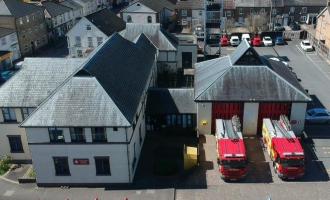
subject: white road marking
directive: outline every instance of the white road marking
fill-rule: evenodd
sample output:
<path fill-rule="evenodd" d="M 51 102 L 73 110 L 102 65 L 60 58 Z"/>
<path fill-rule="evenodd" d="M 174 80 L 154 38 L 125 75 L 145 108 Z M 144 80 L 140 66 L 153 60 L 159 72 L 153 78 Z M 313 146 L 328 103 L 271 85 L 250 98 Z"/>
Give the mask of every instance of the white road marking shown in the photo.
<path fill-rule="evenodd" d="M 300 46 L 296 45 L 297 49 L 304 55 L 306 56 L 309 61 L 311 61 L 314 66 L 322 73 L 326 76 L 329 81 L 330 79 L 330 77 L 327 72 L 323 71 L 323 69 L 319 67 L 317 63 L 312 60 L 308 55 L 309 54 L 304 53 L 299 47 Z"/>
<path fill-rule="evenodd" d="M 2 195 L 8 197 L 12 196 L 15 192 L 14 190 L 6 190 L 6 192 Z"/>

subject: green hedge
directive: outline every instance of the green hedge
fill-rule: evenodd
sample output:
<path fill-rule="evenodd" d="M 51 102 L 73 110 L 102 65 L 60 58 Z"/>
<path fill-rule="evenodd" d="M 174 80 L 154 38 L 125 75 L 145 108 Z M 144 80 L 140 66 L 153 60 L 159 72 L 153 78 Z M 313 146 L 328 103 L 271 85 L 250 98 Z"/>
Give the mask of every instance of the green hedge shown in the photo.
<path fill-rule="evenodd" d="M 0 160 L 0 175 L 2 175 L 7 172 L 10 168 L 11 161 L 11 157 L 7 156 L 4 157 L 4 158 Z"/>

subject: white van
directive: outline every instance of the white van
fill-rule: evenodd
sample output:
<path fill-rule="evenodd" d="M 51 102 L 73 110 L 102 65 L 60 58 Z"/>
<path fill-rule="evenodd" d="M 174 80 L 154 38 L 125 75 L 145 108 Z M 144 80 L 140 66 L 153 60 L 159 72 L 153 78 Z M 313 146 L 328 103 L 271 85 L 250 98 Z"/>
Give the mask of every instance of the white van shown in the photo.
<path fill-rule="evenodd" d="M 250 35 L 248 34 L 242 34 L 242 38 L 241 36 L 242 42 L 244 39 L 247 40 L 250 44 L 251 42 Z"/>

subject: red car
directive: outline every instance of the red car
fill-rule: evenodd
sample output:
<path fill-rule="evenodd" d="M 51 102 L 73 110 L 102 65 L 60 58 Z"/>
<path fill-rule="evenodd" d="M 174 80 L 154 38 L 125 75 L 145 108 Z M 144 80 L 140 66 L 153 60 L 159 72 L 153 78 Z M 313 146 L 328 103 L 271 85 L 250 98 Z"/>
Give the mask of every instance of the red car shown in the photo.
<path fill-rule="evenodd" d="M 229 44 L 229 40 L 227 36 L 225 35 L 221 37 L 220 41 L 220 45 L 223 46 L 228 46 Z"/>
<path fill-rule="evenodd" d="M 255 36 L 252 40 L 252 45 L 255 46 L 261 46 L 262 44 L 261 38 L 259 36 Z"/>

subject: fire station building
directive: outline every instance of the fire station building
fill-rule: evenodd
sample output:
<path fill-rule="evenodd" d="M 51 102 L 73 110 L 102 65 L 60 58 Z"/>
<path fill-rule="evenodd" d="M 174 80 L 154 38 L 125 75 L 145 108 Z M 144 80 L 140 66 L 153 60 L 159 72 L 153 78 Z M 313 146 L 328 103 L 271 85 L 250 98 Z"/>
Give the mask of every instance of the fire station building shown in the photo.
<path fill-rule="evenodd" d="M 244 39 L 232 55 L 201 62 L 196 64 L 194 97 L 197 104 L 197 130 L 199 134 L 210 134 L 215 132 L 215 119 L 228 119 L 235 115 L 239 115 L 243 128 L 243 135 L 247 136 L 252 135 L 260 135 L 262 126 L 262 118 L 278 119 L 283 114 L 289 118 L 295 133 L 299 135 L 304 128 L 304 121 L 307 104 L 311 99 L 302 87 L 295 76 L 285 64 L 280 61 L 270 60 L 260 57 L 256 51 Z"/>

